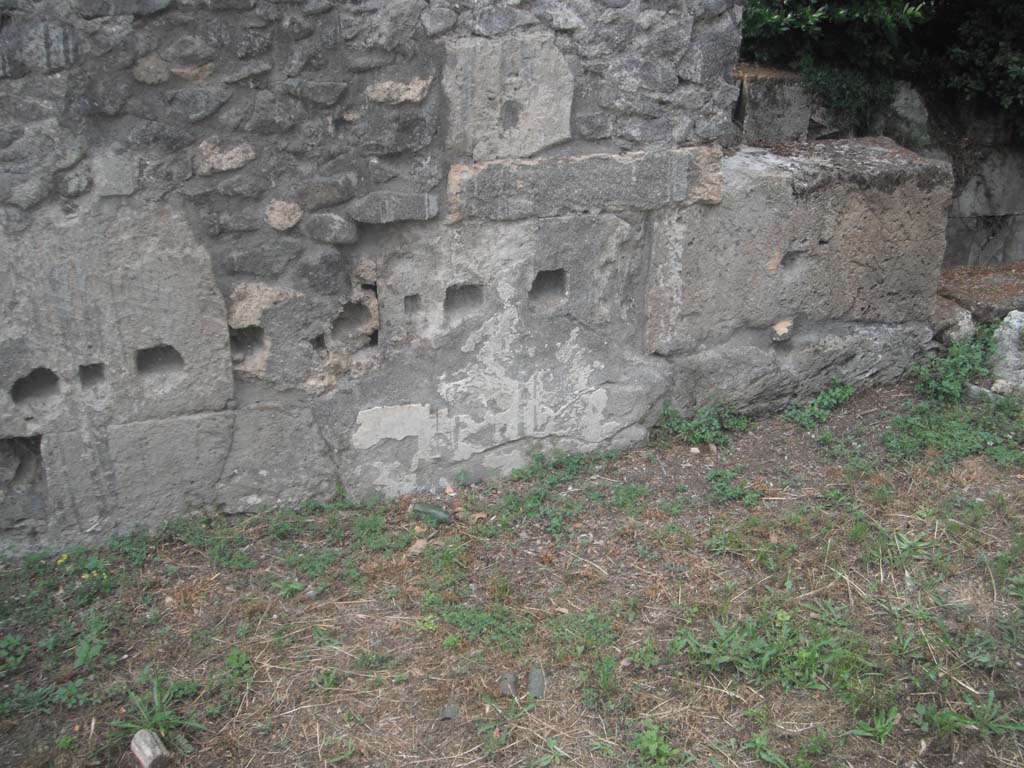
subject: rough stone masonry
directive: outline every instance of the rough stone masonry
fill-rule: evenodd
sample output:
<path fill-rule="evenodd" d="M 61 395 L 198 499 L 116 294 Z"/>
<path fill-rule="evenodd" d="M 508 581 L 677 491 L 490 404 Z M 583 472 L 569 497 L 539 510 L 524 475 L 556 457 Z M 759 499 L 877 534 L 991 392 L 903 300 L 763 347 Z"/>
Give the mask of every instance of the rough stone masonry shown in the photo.
<path fill-rule="evenodd" d="M 725 0 L 0 0 L 0 551 L 8 554 L 94 541 L 195 510 L 243 512 L 337 492 L 396 494 L 505 473 L 538 450 L 615 448 L 641 441 L 666 400 L 686 412 L 714 400 L 752 412 L 817 392 L 835 375 L 859 383 L 896 377 L 929 340 L 951 182 L 949 167 L 882 142 L 835 142 L 762 149 L 738 147 L 733 115 L 741 6 Z"/>

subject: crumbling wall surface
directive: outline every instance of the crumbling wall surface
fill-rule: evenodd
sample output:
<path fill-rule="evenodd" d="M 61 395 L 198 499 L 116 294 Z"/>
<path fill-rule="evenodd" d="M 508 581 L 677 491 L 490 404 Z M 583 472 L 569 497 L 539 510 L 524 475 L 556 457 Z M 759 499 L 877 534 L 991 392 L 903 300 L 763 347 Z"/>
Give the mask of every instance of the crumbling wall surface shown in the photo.
<path fill-rule="evenodd" d="M 0 551 L 12 553 L 94 541 L 194 510 L 246 511 L 332 495 L 340 485 L 357 495 L 399 493 L 504 473 L 538 450 L 615 448 L 642 440 L 666 397 L 687 410 L 717 398 L 754 411 L 825 385 L 833 373 L 861 380 L 896 373 L 922 345 L 941 255 L 949 166 L 912 157 L 891 144 L 844 142 L 775 151 L 737 149 L 732 115 L 738 89 L 729 76 L 738 50 L 740 6 L 730 1 L 546 0 L 507 2 L 188 0 L 8 0 L 0 20 Z"/>

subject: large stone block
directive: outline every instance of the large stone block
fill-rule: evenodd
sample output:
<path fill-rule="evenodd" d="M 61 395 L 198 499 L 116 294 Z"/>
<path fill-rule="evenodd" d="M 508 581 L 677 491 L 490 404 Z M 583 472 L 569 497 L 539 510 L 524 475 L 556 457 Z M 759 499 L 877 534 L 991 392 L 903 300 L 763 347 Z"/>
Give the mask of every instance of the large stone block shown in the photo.
<path fill-rule="evenodd" d="M 717 203 L 721 194 L 721 149 L 713 147 L 695 147 L 674 150 L 629 153 L 620 155 L 603 154 L 520 161 L 496 161 L 476 166 L 452 166 L 448 182 L 449 204 L 453 216 L 508 220 L 586 212 L 652 210 L 675 204 Z"/>
<path fill-rule="evenodd" d="M 234 438 L 216 489 L 217 502 L 228 513 L 245 512 L 317 499 L 327 499 L 337 491 L 338 477 L 331 457 L 332 451 L 322 437 L 309 409 L 272 406 L 244 408 L 235 413 Z"/>
<path fill-rule="evenodd" d="M 97 206 L 70 217 L 50 209 L 24 234 L 0 236 L 0 306 L 4 306 L 4 322 L 0 327 L 0 350 L 12 350 L 0 368 L 0 436 L 20 436 L 78 429 L 81 423 L 118 423 L 223 409 L 233 390 L 224 302 L 214 283 L 208 252 L 196 240 L 182 212 L 169 206 L 142 208 Z"/>
<path fill-rule="evenodd" d="M 726 342 L 673 358 L 675 375 L 672 399 L 677 408 L 689 413 L 709 404 L 720 404 L 742 412 L 774 412 L 795 401 L 808 400 L 827 387 L 834 377 L 858 387 L 887 384 L 899 378 L 928 346 L 932 336 L 930 327 L 923 323 L 882 324 L 826 322 L 807 324 L 785 344 L 772 343 L 767 331 L 745 331 L 736 333 Z"/>
<path fill-rule="evenodd" d="M 953 179 L 948 164 L 924 159 L 885 140 L 811 144 L 784 154 L 746 148 L 723 161 L 725 182 L 721 205 L 659 210 L 654 216 L 653 247 L 647 303 L 647 349 L 658 354 L 689 352 L 748 328 L 768 329 L 779 320 L 795 320 L 796 335 L 803 321 L 839 320 L 878 323 L 928 322 L 932 315 L 944 248 L 945 212 Z"/>
<path fill-rule="evenodd" d="M 38 464 L 35 483 L 25 482 L 12 489 L 19 497 L 35 501 L 30 510 L 22 506 L 22 516 L 13 526 L 7 518 L 10 499 L 0 496 L 4 509 L 0 521 L 0 554 L 13 555 L 106 541 L 114 533 L 127 533 L 139 529 L 155 530 L 165 521 L 189 511 L 212 508 L 216 501 L 215 487 L 224 466 L 232 440 L 233 412 L 220 412 L 53 433 L 43 436 L 39 453 L 30 458 Z M 21 459 L 35 450 L 30 445 Z"/>
<path fill-rule="evenodd" d="M 481 160 L 508 157 L 526 157 L 569 139 L 573 86 L 573 77 L 551 34 L 525 34 L 496 39 L 473 37 L 448 41 L 443 87 L 451 110 L 447 144 L 451 152 Z"/>

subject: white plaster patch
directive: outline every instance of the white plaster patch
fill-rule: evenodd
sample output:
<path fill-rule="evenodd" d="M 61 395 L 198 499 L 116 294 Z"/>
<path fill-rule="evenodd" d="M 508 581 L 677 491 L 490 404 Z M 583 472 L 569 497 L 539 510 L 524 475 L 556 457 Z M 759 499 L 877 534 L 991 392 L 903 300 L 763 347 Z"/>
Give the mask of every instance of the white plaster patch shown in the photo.
<path fill-rule="evenodd" d="M 578 327 L 562 341 L 552 341 L 553 348 L 523 348 L 524 329 L 516 307 L 509 307 L 488 319 L 466 344 L 466 351 L 476 352 L 474 361 L 438 382 L 438 392 L 449 406 L 432 412 L 426 403 L 376 407 L 359 412 L 351 446 L 357 450 L 368 450 L 387 440 L 417 439 L 415 453 L 407 467 L 391 461 L 373 462 L 379 473 L 374 485 L 389 493 L 402 493 L 424 486 L 421 469 L 443 456 L 446 462 L 463 462 L 485 453 L 480 463 L 503 473 L 525 464 L 527 447 L 510 445 L 517 440 L 553 437 L 569 441 L 579 450 L 612 438 L 626 425 L 610 412 L 608 390 L 588 383 L 603 367 L 581 343 Z M 531 361 L 527 372 L 523 372 L 524 361 Z"/>

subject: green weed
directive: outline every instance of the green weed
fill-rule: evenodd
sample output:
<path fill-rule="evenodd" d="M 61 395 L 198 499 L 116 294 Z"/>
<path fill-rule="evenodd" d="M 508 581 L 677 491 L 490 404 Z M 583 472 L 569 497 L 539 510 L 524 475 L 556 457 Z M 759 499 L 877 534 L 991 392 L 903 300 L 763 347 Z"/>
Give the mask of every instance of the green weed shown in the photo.
<path fill-rule="evenodd" d="M 721 504 L 737 501 L 748 507 L 756 506 L 760 502 L 762 494 L 744 484 L 735 482 L 738 477 L 737 473 L 729 470 L 716 469 L 711 471 L 704 477 L 709 486 L 709 496 L 714 503 Z"/>
<path fill-rule="evenodd" d="M 826 422 L 833 411 L 850 400 L 855 392 L 853 385 L 844 384 L 839 378 L 833 378 L 830 386 L 821 392 L 810 402 L 802 406 L 792 405 L 785 413 L 786 418 L 804 428 L 810 430 Z"/>
<path fill-rule="evenodd" d="M 685 766 L 694 762 L 695 758 L 680 748 L 674 747 L 665 739 L 659 727 L 654 721 L 644 720 L 641 724 L 641 731 L 630 743 L 631 748 L 635 751 L 637 763 L 644 768 L 669 768 L 675 766 Z"/>
<path fill-rule="evenodd" d="M 154 731 L 166 738 L 170 734 L 180 730 L 191 729 L 204 730 L 204 725 L 178 714 L 174 709 L 174 692 L 172 688 L 162 688 L 159 680 L 153 679 L 150 696 L 145 698 L 132 691 L 129 692 L 129 700 L 135 711 L 132 720 L 115 721 L 110 724 L 116 728 L 132 731 L 147 729 Z"/>
<path fill-rule="evenodd" d="M 728 433 L 745 431 L 750 422 L 746 417 L 736 414 L 728 409 L 717 405 L 709 406 L 701 409 L 690 419 L 683 418 L 677 410 L 666 403 L 660 416 L 659 427 L 663 430 L 679 437 L 693 445 L 713 444 L 718 445 L 728 445 L 730 441 Z"/>

